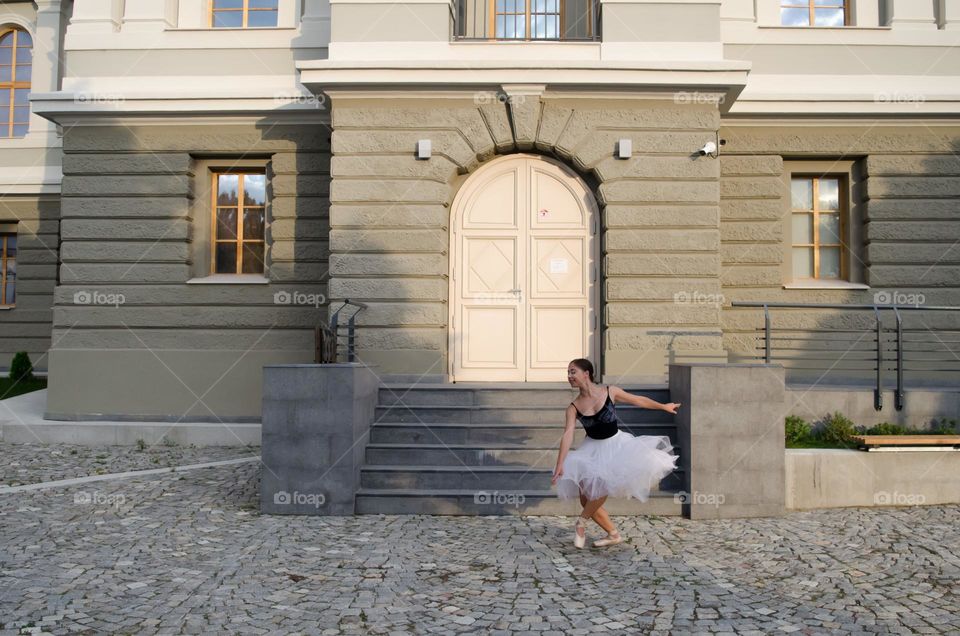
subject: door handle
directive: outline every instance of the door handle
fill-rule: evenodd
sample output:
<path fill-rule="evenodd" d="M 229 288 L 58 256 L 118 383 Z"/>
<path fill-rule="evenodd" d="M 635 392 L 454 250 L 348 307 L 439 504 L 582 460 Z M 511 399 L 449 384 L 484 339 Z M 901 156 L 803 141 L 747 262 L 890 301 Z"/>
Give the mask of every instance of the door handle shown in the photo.
<path fill-rule="evenodd" d="M 522 291 L 521 289 L 512 289 L 508 291 L 511 293 L 518 293 Z"/>

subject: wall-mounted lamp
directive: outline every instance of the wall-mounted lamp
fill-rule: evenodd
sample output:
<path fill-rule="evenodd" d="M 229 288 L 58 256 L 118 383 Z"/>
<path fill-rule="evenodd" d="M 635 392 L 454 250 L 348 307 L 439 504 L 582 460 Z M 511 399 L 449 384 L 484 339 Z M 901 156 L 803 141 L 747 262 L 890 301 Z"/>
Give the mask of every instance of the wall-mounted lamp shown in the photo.
<path fill-rule="evenodd" d="M 695 153 L 702 157 L 708 155 L 716 159 L 719 155 L 719 147 L 725 144 L 727 140 L 719 138 L 719 134 L 717 131 L 716 136 L 716 141 L 708 141 Z"/>
<path fill-rule="evenodd" d="M 430 139 L 422 139 L 417 141 L 416 150 L 416 158 L 422 160 L 429 159 L 431 156 L 431 148 L 432 144 Z"/>
<path fill-rule="evenodd" d="M 705 144 L 698 150 L 698 154 L 702 156 L 709 155 L 716 157 L 715 153 L 717 149 L 717 145 L 711 141 Z"/>
<path fill-rule="evenodd" d="M 632 155 L 632 140 L 627 138 L 618 139 L 617 146 L 616 157 L 619 159 L 629 159 Z"/>

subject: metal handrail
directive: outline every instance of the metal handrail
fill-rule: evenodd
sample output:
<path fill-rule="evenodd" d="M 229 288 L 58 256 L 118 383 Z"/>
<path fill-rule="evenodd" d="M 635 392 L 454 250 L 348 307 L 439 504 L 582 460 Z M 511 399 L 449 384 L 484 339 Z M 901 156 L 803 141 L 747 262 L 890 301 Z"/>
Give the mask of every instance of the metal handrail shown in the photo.
<path fill-rule="evenodd" d="M 354 362 L 355 358 L 355 320 L 358 313 L 368 307 L 365 303 L 352 301 L 345 298 L 342 305 L 332 314 L 330 321 L 330 329 L 339 339 L 338 326 L 338 321 L 340 312 L 349 305 L 357 307 L 357 311 L 351 314 L 348 320 L 347 331 L 347 352 L 348 362 Z"/>
<path fill-rule="evenodd" d="M 333 363 L 337 362 L 339 339 L 343 336 L 339 335 L 339 315 L 342 310 L 349 305 L 359 308 L 350 315 L 347 324 L 347 362 L 355 362 L 355 322 L 357 314 L 368 307 L 365 303 L 344 299 L 343 304 L 330 316 L 329 325 L 318 325 L 315 330 L 315 363 Z"/>
<path fill-rule="evenodd" d="M 496 0 L 455 0 L 451 7 L 452 11 L 452 34 L 455 41 L 501 41 L 592 42 L 601 41 L 601 0 L 588 0 L 582 11 L 571 13 L 569 9 L 561 10 L 566 20 L 573 16 L 575 26 L 579 23 L 584 22 L 582 34 L 558 33 L 556 37 L 508 37 L 505 33 L 500 37 L 490 32 L 491 28 L 496 29 L 495 23 L 491 22 L 491 12 Z M 560 30 L 570 24 L 558 24 Z M 559 7 L 566 0 L 556 0 Z M 523 0 L 529 4 L 533 0 Z M 524 19 L 529 19 L 529 12 Z M 524 17 L 522 13 L 517 15 Z"/>
<path fill-rule="evenodd" d="M 764 352 L 762 358 L 768 365 L 773 359 L 773 340 L 790 340 L 804 342 L 816 342 L 815 337 L 808 340 L 793 338 L 773 338 L 770 308 L 803 309 L 832 309 L 848 311 L 873 311 L 875 318 L 875 336 L 871 353 L 875 351 L 876 384 L 874 392 L 874 405 L 876 410 L 882 410 L 883 370 L 896 370 L 895 410 L 902 410 L 905 401 L 904 390 L 904 361 L 905 343 L 902 311 L 960 311 L 960 307 L 938 306 L 865 304 L 861 305 L 818 303 L 799 303 L 748 301 L 732 301 L 731 307 L 762 307 L 764 311 L 763 348 Z M 895 329 L 886 331 L 895 333 L 895 340 L 885 339 L 885 331 L 882 324 L 882 313 L 885 310 L 893 311 L 896 321 Z M 884 345 L 895 342 L 896 361 L 893 369 L 885 367 L 884 352 Z M 851 329 L 833 329 L 826 328 L 811 331 L 831 333 L 861 333 L 865 330 Z M 792 358 L 781 356 L 782 360 L 828 360 L 831 358 L 799 357 Z M 912 349 L 906 353 L 923 353 L 930 350 Z M 818 349 L 793 349 L 799 351 L 824 351 L 830 349 Z M 952 361 L 948 358 L 942 359 L 932 359 L 928 357 L 924 361 Z M 935 344 L 930 342 L 914 341 L 905 344 Z M 950 371 L 949 369 L 925 369 L 929 372 Z M 854 362 L 865 362 L 869 360 L 854 358 Z M 804 331 L 800 329 L 785 329 L 791 332 Z M 839 342 L 839 339 L 825 339 L 828 342 Z M 867 349 L 858 351 L 866 354 Z M 796 367 L 800 369 L 817 367 Z M 791 347 L 781 347 L 782 351 Z M 918 360 L 911 358 L 907 362 Z M 960 331 L 948 329 L 949 332 Z"/>

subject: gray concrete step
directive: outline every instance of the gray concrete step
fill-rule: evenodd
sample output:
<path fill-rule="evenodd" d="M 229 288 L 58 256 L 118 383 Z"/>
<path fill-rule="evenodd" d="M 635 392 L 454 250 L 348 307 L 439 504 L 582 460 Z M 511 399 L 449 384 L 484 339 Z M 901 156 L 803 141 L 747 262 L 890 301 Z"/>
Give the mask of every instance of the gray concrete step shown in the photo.
<path fill-rule="evenodd" d="M 408 489 L 418 490 L 425 489 L 499 490 L 504 491 L 531 490 L 551 490 L 552 468 L 517 466 L 489 466 L 429 465 L 417 464 L 413 465 L 366 465 L 361 467 L 361 484 L 362 488 L 395 490 Z M 678 469 L 659 483 L 659 490 L 674 492 L 682 489 L 682 469 Z"/>
<path fill-rule="evenodd" d="M 389 384 L 380 386 L 374 422 L 365 451 L 365 463 L 361 468 L 361 487 L 356 496 L 356 512 L 360 514 L 578 514 L 580 502 L 560 501 L 550 481 L 563 429 L 564 410 L 577 394 L 567 383 L 538 383 Z M 642 514 L 681 515 L 681 505 L 670 492 L 682 489 L 682 469 L 665 478 L 647 502 L 632 500 L 609 500 L 605 506 L 611 514 Z M 623 405 L 616 405 L 624 429 L 635 435 L 665 435 L 671 439 L 677 455 L 675 417 L 667 413 Z M 664 385 L 629 385 L 623 389 L 668 403 L 670 394 Z M 575 439 L 575 447 L 585 438 L 582 427 L 578 424 Z"/>
<path fill-rule="evenodd" d="M 369 442 L 374 443 L 395 443 L 418 444 L 422 443 L 451 444 L 511 443 L 533 445 L 553 445 L 558 447 L 563 431 L 563 426 L 555 422 L 522 424 L 504 423 L 463 423 L 377 422 L 371 428 Z M 635 435 L 667 435 L 676 446 L 676 428 L 674 424 L 646 423 L 625 425 L 620 428 Z M 574 446 L 578 446 L 586 436 L 579 424 L 575 432 Z"/>
<path fill-rule="evenodd" d="M 356 514 L 438 514 L 461 515 L 577 515 L 582 510 L 579 501 L 566 501 L 558 499 L 553 491 L 535 490 L 503 493 L 453 489 L 402 489 L 398 490 L 361 488 L 356 494 Z M 681 516 L 681 504 L 672 493 L 654 492 L 646 502 L 629 499 L 608 499 L 604 506 L 610 515 L 646 515 Z M 570 533 L 572 543 L 573 527 L 571 522 Z"/>
<path fill-rule="evenodd" d="M 494 384 L 480 383 L 468 384 L 457 383 L 437 385 L 422 384 L 410 385 L 384 384 L 379 389 L 378 403 L 383 406 L 405 405 L 410 407 L 423 406 L 505 406 L 526 405 L 548 408 L 565 407 L 577 396 L 578 391 L 565 384 L 547 383 L 500 383 Z M 623 385 L 622 389 L 662 402 L 668 401 L 669 389 L 659 386 Z"/>
<path fill-rule="evenodd" d="M 432 465 L 505 466 L 554 467 L 558 451 L 558 446 L 542 446 L 538 448 L 527 444 L 492 443 L 484 444 L 412 444 L 368 443 L 366 447 L 365 465 Z M 682 458 L 682 449 L 675 449 L 675 454 Z"/>
<path fill-rule="evenodd" d="M 374 422 L 459 423 L 512 423 L 516 424 L 539 423 L 551 423 L 563 427 L 565 404 L 554 407 L 537 406 L 523 403 L 517 405 L 505 406 L 411 406 L 406 404 L 395 406 L 376 406 Z M 630 406 L 618 405 L 616 411 L 621 421 L 628 424 L 639 423 L 652 423 L 673 424 L 675 416 L 663 411 L 657 411 Z"/>

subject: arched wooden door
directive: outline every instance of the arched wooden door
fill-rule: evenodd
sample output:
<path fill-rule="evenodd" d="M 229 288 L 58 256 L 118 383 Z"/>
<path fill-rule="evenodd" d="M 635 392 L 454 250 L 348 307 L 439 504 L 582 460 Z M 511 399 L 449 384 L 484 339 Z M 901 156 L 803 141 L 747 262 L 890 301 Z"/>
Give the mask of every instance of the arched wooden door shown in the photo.
<path fill-rule="evenodd" d="M 495 160 L 471 175 L 454 200 L 451 225 L 450 372 L 454 381 L 533 381 L 566 382 L 566 366 L 572 358 L 589 357 L 596 363 L 599 343 L 596 314 L 598 310 L 598 208 L 592 193 L 572 170 L 555 161 L 536 155 L 517 154 Z"/>

